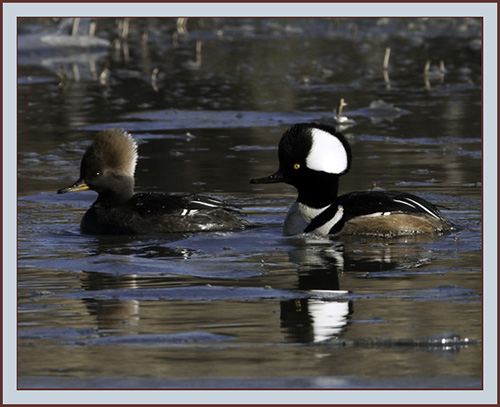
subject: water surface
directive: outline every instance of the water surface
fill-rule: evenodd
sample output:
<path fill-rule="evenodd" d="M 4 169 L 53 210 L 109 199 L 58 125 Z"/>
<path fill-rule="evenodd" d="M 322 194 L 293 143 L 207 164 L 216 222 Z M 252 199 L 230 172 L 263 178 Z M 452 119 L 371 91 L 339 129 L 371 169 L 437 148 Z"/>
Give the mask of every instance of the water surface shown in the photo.
<path fill-rule="evenodd" d="M 82 35 L 89 21 L 81 20 L 81 36 L 67 37 L 69 20 L 23 19 L 19 21 L 18 100 L 18 387 L 25 388 L 480 388 L 482 384 L 482 319 L 481 20 L 469 19 L 206 19 L 188 19 L 186 32 L 177 30 L 176 19 L 131 19 L 127 40 L 120 40 L 115 19 L 98 19 L 95 38 Z M 452 235 L 390 239 L 283 237 L 281 229 L 284 217 L 296 194 L 288 185 L 250 185 L 249 179 L 272 174 L 277 168 L 277 144 L 283 131 L 297 121 L 319 121 L 335 124 L 334 111 L 342 97 L 348 104 L 342 113 L 352 120 L 340 126 L 352 146 L 354 160 L 350 173 L 341 179 L 340 193 L 375 188 L 413 192 L 443 207 L 443 214 L 458 227 Z M 140 143 L 135 189 L 142 191 L 187 191 L 211 194 L 234 202 L 257 227 L 237 233 L 141 236 L 92 236 L 79 233 L 80 218 L 96 197 L 94 192 L 58 195 L 54 192 L 78 179 L 81 155 L 99 130 L 114 126 L 126 127 Z M 386 47 L 391 47 L 390 69 L 384 74 L 382 63 Z M 427 59 L 432 62 L 428 76 L 422 74 Z M 442 59 L 445 72 L 435 70 Z"/>

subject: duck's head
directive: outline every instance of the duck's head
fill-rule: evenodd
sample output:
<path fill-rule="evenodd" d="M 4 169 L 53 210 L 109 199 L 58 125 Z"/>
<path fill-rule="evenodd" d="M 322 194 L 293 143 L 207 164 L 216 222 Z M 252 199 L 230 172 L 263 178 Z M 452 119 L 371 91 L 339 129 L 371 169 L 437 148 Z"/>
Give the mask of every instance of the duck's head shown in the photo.
<path fill-rule="evenodd" d="M 112 128 L 103 131 L 97 134 L 94 142 L 89 146 L 84 155 L 81 162 L 80 173 L 80 178 L 72 185 L 59 190 L 58 193 L 63 193 L 79 191 L 90 189 L 98 192 L 100 200 L 121 201 L 132 198 L 134 187 L 134 173 L 138 155 L 137 152 L 137 144 L 131 135 L 122 129 Z"/>
<path fill-rule="evenodd" d="M 284 182 L 292 185 L 297 188 L 299 195 L 298 201 L 310 204 L 316 207 L 331 199 L 336 197 L 338 190 L 338 180 L 339 176 L 348 172 L 351 164 L 351 151 L 348 143 L 344 136 L 332 127 L 327 125 L 312 123 L 297 123 L 284 132 L 279 144 L 279 168 L 277 172 L 267 177 L 250 180 L 253 184 Z"/>

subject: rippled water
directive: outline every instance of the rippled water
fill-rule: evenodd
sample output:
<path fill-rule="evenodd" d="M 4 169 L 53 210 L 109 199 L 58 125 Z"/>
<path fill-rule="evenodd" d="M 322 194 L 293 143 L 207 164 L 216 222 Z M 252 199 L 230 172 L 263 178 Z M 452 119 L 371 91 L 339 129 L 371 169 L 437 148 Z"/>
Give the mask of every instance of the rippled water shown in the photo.
<path fill-rule="evenodd" d="M 481 388 L 482 375 L 482 320 L 481 19 L 188 19 L 185 33 L 176 29 L 176 19 L 131 19 L 127 42 L 119 39 L 115 19 L 98 19 L 96 37 L 65 37 L 71 20 L 22 19 L 19 24 L 18 133 L 18 378 L 19 388 Z M 432 237 L 326 239 L 282 236 L 281 228 L 286 212 L 295 199 L 295 191 L 287 185 L 249 185 L 249 179 L 271 174 L 277 167 L 277 146 L 281 133 L 294 122 L 316 120 L 334 124 L 334 111 L 342 97 L 349 103 L 342 113 L 353 121 L 340 126 L 353 148 L 352 171 L 341 180 L 340 193 L 377 187 L 413 192 L 443 207 L 443 214 L 458 227 L 450 236 Z M 59 195 L 54 192 L 78 178 L 81 155 L 97 131 L 112 126 L 125 127 L 140 143 L 135 189 L 143 191 L 187 191 L 207 193 L 233 201 L 256 227 L 243 232 L 155 236 L 90 236 L 79 233 L 80 218 L 96 197 L 93 192 Z M 386 47 L 391 47 L 390 65 L 385 78 L 382 63 Z M 432 60 L 430 75 L 422 75 L 426 60 Z M 440 60 L 445 61 L 446 73 L 435 72 Z"/>

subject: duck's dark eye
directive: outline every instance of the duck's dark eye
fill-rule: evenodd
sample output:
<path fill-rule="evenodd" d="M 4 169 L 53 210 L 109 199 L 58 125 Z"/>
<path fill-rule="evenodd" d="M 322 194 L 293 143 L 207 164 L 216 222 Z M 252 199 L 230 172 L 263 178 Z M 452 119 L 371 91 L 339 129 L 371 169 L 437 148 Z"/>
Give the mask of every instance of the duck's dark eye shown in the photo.
<path fill-rule="evenodd" d="M 100 176 L 102 174 L 99 172 L 95 172 L 94 175 L 96 177 Z"/>

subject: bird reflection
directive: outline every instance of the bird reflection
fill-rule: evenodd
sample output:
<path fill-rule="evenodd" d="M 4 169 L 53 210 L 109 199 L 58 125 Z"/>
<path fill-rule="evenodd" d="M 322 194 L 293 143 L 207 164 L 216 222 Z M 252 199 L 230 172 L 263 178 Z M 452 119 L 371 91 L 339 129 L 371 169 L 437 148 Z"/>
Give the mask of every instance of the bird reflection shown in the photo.
<path fill-rule="evenodd" d="M 295 247 L 289 253 L 290 260 L 298 266 L 298 289 L 311 292 L 311 297 L 282 301 L 280 305 L 280 316 L 281 326 L 287 340 L 297 342 L 317 342 L 338 337 L 344 332 L 354 309 L 352 301 L 348 299 L 348 292 L 341 289 L 338 275 L 347 272 L 354 272 L 364 276 L 370 273 L 385 272 L 393 270 L 418 267 L 430 263 L 430 257 L 424 247 L 414 244 L 422 241 L 421 236 L 396 238 L 389 240 L 381 238 L 362 239 L 355 237 L 345 239 L 340 244 L 328 239 L 308 238 L 298 238 L 289 240 Z M 424 242 L 429 241 L 428 236 Z"/>
<path fill-rule="evenodd" d="M 296 272 L 290 270 L 289 279 L 277 278 L 272 287 L 292 292 L 301 291 L 297 297 L 280 301 L 280 330 L 286 341 L 297 343 L 311 343 L 332 340 L 343 336 L 355 311 L 351 294 L 341 284 L 341 276 L 347 273 L 351 276 L 363 278 L 373 274 L 400 272 L 405 269 L 414 269 L 430 262 L 431 254 L 428 248 L 429 239 L 418 236 L 387 239 L 354 237 L 337 242 L 329 238 L 303 237 L 286 238 L 286 246 L 278 249 L 281 253 L 285 252 L 290 262 L 295 265 Z M 127 291 L 164 288 L 214 283 L 214 279 L 191 276 L 188 262 L 184 274 L 168 274 L 169 259 L 186 260 L 197 254 L 196 250 L 178 246 L 172 247 L 155 240 L 147 240 L 117 241 L 105 238 L 97 240 L 90 254 L 102 259 L 92 263 L 93 271 L 82 272 L 82 288 L 90 294 L 84 301 L 89 313 L 95 317 L 100 331 L 121 334 L 131 334 L 140 332 L 140 305 L 144 298 L 139 294 L 122 295 Z M 262 281 L 254 275 L 250 280 L 218 279 L 216 285 L 231 287 L 238 286 L 255 286 L 256 281 Z M 140 268 L 147 263 L 147 275 Z M 265 273 L 265 282 L 269 281 L 270 274 Z"/>
<path fill-rule="evenodd" d="M 129 333 L 139 326 L 139 301 L 135 300 L 127 301 L 116 299 L 93 299 L 84 299 L 84 302 L 90 315 L 95 315 L 99 331 L 118 331 L 125 330 Z M 114 276 L 97 272 L 84 272 L 82 276 L 82 289 L 90 291 L 112 289 L 132 289 L 137 288 L 137 281 L 135 275 L 125 276 Z"/>
<path fill-rule="evenodd" d="M 133 271 L 142 268 L 138 264 L 141 259 L 149 259 L 160 260 L 174 258 L 188 259 L 194 252 L 184 248 L 171 248 L 164 246 L 165 240 L 151 238 L 112 236 L 94 236 L 92 240 L 93 244 L 89 246 L 89 255 L 103 260 L 92 263 L 93 271 L 83 271 L 81 278 L 82 289 L 89 292 L 89 298 L 83 300 L 90 315 L 95 316 L 99 330 L 104 332 L 109 331 L 131 334 L 138 330 L 140 321 L 139 311 L 140 307 L 140 301 L 119 299 L 119 294 L 125 290 L 133 290 L 146 287 L 172 286 L 172 279 L 168 277 L 148 277 L 139 273 L 134 275 Z M 95 296 L 91 291 L 96 291 L 108 293 L 116 292 L 116 298 L 109 298 L 109 295 L 103 296 Z M 180 238 L 179 236 L 169 238 L 171 242 Z M 155 270 L 159 270 L 160 266 L 156 266 Z"/>
<path fill-rule="evenodd" d="M 338 273 L 343 271 L 344 261 L 342 246 L 333 244 L 329 240 L 325 240 L 325 245 L 317 241 L 311 242 L 306 239 L 297 239 L 295 243 L 295 249 L 289 253 L 290 260 L 298 266 L 298 289 L 312 292 L 314 297 L 282 301 L 280 305 L 281 315 L 280 313 L 281 326 L 288 341 L 304 343 L 322 341 L 341 334 L 347 324 L 348 317 L 352 312 L 352 302 L 345 298 L 346 292 L 340 290 Z"/>

